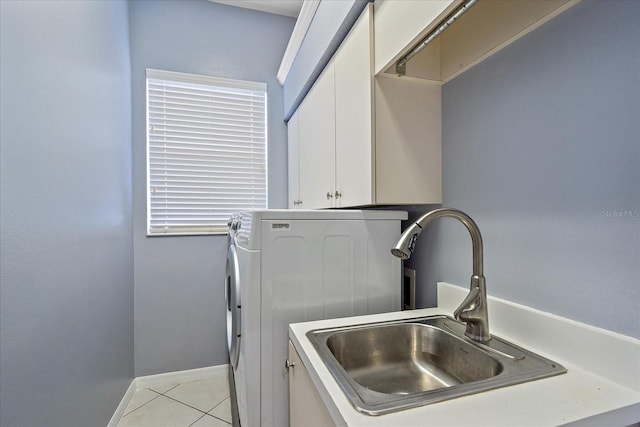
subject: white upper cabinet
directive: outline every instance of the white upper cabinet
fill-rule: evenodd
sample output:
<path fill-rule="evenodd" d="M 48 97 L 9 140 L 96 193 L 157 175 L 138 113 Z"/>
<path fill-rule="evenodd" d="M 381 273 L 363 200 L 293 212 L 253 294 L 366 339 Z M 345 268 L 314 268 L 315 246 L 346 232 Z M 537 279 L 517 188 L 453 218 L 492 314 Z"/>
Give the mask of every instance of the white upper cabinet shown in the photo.
<path fill-rule="evenodd" d="M 330 63 L 324 70 L 299 108 L 299 132 L 298 137 L 300 197 L 302 203 L 298 206 L 305 209 L 313 209 L 334 207 L 335 181 L 335 84 L 333 63 Z"/>
<path fill-rule="evenodd" d="M 299 157 L 299 110 L 293 114 L 288 123 L 288 208 L 294 208 L 301 207 L 302 203 L 300 192 L 300 180 Z"/>
<path fill-rule="evenodd" d="M 442 202 L 441 131 L 441 85 L 448 81 L 575 4 L 576 0 L 422 0 L 377 0 L 367 6 L 290 121 L 290 206 L 308 209 L 403 204 L 436 204 Z M 426 36 L 432 40 L 408 61 L 398 77 L 396 63 L 420 44 Z M 437 37 L 430 37 L 436 31 Z"/>
<path fill-rule="evenodd" d="M 368 205 L 373 203 L 373 176 L 372 171 L 374 159 L 373 132 L 373 101 L 372 52 L 373 46 L 372 7 L 368 6 L 350 32 L 333 59 L 326 67 L 289 123 L 289 133 L 297 128 L 297 140 L 289 143 L 294 154 L 289 157 L 289 171 L 299 169 L 299 196 L 292 196 L 290 188 L 289 207 L 311 209 Z M 297 158 L 292 144 L 297 145 L 298 154 Z"/>
<path fill-rule="evenodd" d="M 289 123 L 290 145 L 289 169 L 290 173 L 289 207 L 309 209 L 351 207 L 382 204 L 404 204 L 441 203 L 441 130 L 440 86 L 418 81 L 399 81 L 385 78 L 375 82 L 373 75 L 373 8 L 370 3 L 366 8 Z"/>
<path fill-rule="evenodd" d="M 373 169 L 374 165 L 373 122 L 373 81 L 372 72 L 373 38 L 372 9 L 367 7 L 350 32 L 337 52 L 334 59 L 335 75 L 336 176 L 335 207 L 366 205 L 374 203 L 374 180 Z"/>

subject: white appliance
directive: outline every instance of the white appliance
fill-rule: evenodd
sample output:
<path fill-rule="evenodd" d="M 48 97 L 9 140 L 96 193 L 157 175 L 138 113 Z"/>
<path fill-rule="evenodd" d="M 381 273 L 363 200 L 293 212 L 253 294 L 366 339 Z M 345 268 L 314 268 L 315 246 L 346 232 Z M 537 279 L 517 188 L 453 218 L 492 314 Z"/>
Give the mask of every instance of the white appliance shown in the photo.
<path fill-rule="evenodd" d="M 236 214 L 229 222 L 230 234 L 227 267 L 227 328 L 232 380 L 234 386 L 240 425 L 244 427 L 270 426 L 281 427 L 288 425 L 288 379 L 284 364 L 287 357 L 288 323 L 400 310 L 401 286 L 401 261 L 390 254 L 390 249 L 400 236 L 402 220 L 407 219 L 407 213 L 402 211 L 366 210 L 264 210 Z"/>

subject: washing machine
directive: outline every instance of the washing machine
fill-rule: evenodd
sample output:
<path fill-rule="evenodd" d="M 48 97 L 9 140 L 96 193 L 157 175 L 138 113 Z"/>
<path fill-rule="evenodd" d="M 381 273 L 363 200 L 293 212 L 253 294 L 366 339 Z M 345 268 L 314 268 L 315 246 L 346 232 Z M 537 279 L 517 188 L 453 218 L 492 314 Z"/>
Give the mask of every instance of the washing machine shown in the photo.
<path fill-rule="evenodd" d="M 235 425 L 246 427 L 268 426 L 281 427 L 288 425 L 288 379 L 284 365 L 287 355 L 289 323 L 401 310 L 401 261 L 390 254 L 390 249 L 401 234 L 401 220 L 408 219 L 405 211 L 371 210 L 261 210 L 235 214 L 229 221 L 229 243 L 226 280 L 227 326 L 230 366 L 230 382 Z"/>

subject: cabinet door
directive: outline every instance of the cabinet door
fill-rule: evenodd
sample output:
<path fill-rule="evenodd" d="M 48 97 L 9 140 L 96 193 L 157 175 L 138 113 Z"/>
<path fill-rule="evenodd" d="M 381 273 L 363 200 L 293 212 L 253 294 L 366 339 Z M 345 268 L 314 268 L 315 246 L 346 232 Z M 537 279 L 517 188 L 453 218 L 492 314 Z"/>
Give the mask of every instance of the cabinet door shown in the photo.
<path fill-rule="evenodd" d="M 312 381 L 292 343 L 289 340 L 289 361 L 293 362 L 293 366 L 289 369 L 289 397 L 290 419 L 290 427 L 323 427 L 336 426 L 333 421 L 314 386 Z"/>
<path fill-rule="evenodd" d="M 288 127 L 288 207 L 291 209 L 301 207 L 300 188 L 299 150 L 299 116 L 298 109 L 290 119 L 287 125 Z"/>
<path fill-rule="evenodd" d="M 318 79 L 300 107 L 299 128 L 300 189 L 300 197 L 303 201 L 303 208 L 308 209 L 326 208 L 334 206 L 335 179 L 335 90 L 333 61 L 325 69 Z"/>
<path fill-rule="evenodd" d="M 335 57 L 336 158 L 336 206 L 341 207 L 371 204 L 376 201 L 373 198 L 373 105 L 372 51 L 373 47 L 372 3 L 365 10 L 344 41 Z"/>

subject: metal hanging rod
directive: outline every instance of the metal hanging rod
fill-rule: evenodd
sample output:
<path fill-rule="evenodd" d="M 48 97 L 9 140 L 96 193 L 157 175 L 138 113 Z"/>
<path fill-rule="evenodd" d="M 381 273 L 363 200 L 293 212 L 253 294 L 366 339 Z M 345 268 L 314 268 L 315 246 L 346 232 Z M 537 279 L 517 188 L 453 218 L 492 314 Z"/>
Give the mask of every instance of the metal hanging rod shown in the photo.
<path fill-rule="evenodd" d="M 406 75 L 406 63 L 423 49 L 466 12 L 468 11 L 470 7 L 474 5 L 478 0 L 468 0 L 452 13 L 435 29 L 431 32 L 407 54 L 396 62 L 396 73 L 398 76 L 402 76 Z"/>

